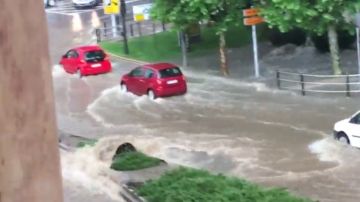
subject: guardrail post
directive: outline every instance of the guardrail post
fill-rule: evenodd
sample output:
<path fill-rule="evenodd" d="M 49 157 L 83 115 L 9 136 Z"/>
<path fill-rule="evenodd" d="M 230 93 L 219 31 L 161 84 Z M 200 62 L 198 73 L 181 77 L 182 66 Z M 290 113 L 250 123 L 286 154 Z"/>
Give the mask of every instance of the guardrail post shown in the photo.
<path fill-rule="evenodd" d="M 97 37 L 97 43 L 101 42 L 101 30 L 99 29 L 95 29 L 96 39 Z"/>
<path fill-rule="evenodd" d="M 131 23 L 130 26 L 130 34 L 133 38 L 134 34 L 133 23 Z"/>
<path fill-rule="evenodd" d="M 346 80 L 346 96 L 349 97 L 351 96 L 350 91 L 351 91 L 350 88 L 350 78 L 348 74 L 347 73 Z"/>
<path fill-rule="evenodd" d="M 300 74 L 301 88 L 301 92 L 304 97 L 305 95 L 305 90 L 304 75 L 302 74 Z"/>
<path fill-rule="evenodd" d="M 280 90 L 280 83 L 281 85 L 280 81 L 281 83 L 280 78 L 280 73 L 277 69 L 276 73 L 276 77 L 278 90 L 279 88 Z"/>

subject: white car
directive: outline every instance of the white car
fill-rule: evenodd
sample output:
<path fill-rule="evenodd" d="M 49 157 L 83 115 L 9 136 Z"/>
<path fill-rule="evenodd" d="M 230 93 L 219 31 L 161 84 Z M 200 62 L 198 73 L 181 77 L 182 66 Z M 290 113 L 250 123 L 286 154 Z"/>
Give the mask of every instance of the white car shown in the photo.
<path fill-rule="evenodd" d="M 340 121 L 334 124 L 334 138 L 338 140 L 343 143 L 352 145 L 352 146 L 360 148 L 360 111 L 359 111 L 353 115 L 349 118 Z"/>
<path fill-rule="evenodd" d="M 79 8 L 94 7 L 98 5 L 100 5 L 98 4 L 102 1 L 98 0 L 72 0 L 73 4 L 75 8 Z"/>

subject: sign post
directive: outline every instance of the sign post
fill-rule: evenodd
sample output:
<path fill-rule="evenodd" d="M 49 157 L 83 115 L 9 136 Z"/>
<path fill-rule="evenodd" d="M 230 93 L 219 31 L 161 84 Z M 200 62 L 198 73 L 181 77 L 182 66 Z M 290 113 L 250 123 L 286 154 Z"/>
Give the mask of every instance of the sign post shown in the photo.
<path fill-rule="evenodd" d="M 104 13 L 108 15 L 111 15 L 111 19 L 112 31 L 113 37 L 117 37 L 117 31 L 116 14 L 117 16 L 120 12 L 119 5 L 119 0 L 104 0 Z"/>
<path fill-rule="evenodd" d="M 255 77 L 258 78 L 260 77 L 259 67 L 258 56 L 257 34 L 256 31 L 256 24 L 258 24 L 264 22 L 263 18 L 259 16 L 257 16 L 258 12 L 258 9 L 254 8 L 249 8 L 251 9 L 244 9 L 243 11 L 244 21 L 244 25 L 251 26 L 252 26 L 252 33 L 253 49 L 254 61 Z"/>
<path fill-rule="evenodd" d="M 139 22 L 140 22 L 151 19 L 150 18 L 150 11 L 152 7 L 152 4 L 150 3 L 151 4 L 134 5 L 133 8 L 133 15 L 134 21 Z"/>

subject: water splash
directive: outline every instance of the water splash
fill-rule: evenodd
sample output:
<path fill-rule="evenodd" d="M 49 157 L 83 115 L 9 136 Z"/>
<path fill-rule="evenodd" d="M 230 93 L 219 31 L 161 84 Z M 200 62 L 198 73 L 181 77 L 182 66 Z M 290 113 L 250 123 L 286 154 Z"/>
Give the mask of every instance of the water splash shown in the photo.
<path fill-rule="evenodd" d="M 109 162 L 101 161 L 96 150 L 98 147 L 87 147 L 78 150 L 74 152 L 66 152 L 62 151 L 61 155 L 62 173 L 64 180 L 65 180 L 74 184 L 80 185 L 94 194 L 105 194 L 112 199 L 120 202 L 124 201 L 119 194 L 121 190 L 121 188 L 115 181 L 111 179 L 111 171 L 109 167 Z"/>
<path fill-rule="evenodd" d="M 82 22 L 80 16 L 80 14 L 79 13 L 75 13 L 74 15 L 73 13 L 72 24 L 72 31 L 75 32 L 79 32 L 83 30 L 83 27 Z"/>
<path fill-rule="evenodd" d="M 100 21 L 98 15 L 96 11 L 93 11 L 91 15 L 91 21 L 93 28 L 98 28 L 100 25 Z"/>

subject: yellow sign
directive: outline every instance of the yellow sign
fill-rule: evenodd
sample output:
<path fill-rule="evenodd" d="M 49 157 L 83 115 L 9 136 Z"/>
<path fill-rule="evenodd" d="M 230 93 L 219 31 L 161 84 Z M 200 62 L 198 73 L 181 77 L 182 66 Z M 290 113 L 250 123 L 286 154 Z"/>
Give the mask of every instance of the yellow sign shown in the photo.
<path fill-rule="evenodd" d="M 119 0 L 105 0 L 104 3 L 104 13 L 107 14 L 119 14 L 120 12 Z"/>
<path fill-rule="evenodd" d="M 134 14 L 134 18 L 136 22 L 144 21 L 145 18 L 144 14 Z"/>

